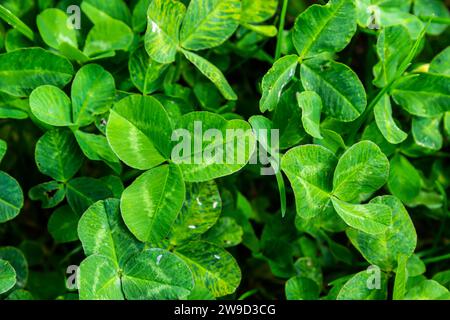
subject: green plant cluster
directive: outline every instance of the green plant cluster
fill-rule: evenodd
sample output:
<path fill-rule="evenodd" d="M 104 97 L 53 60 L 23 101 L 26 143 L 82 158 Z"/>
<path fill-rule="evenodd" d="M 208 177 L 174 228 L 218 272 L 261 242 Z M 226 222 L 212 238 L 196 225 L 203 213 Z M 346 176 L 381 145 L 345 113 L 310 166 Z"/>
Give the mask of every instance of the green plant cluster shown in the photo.
<path fill-rule="evenodd" d="M 333 299 L 343 300 L 368 299 L 450 299 L 450 229 L 448 197 L 450 193 L 450 38 L 448 1 L 436 0 L 129 0 L 1 0 L 0 9 L 0 299 L 130 299 L 285 299 L 298 300 Z M 174 131 L 181 129 L 195 139 L 200 138 L 196 124 L 223 134 L 220 139 L 202 139 L 200 149 L 183 156 L 185 161 L 176 161 Z M 256 144 L 270 154 L 274 175 L 262 175 L 260 170 L 268 165 L 251 163 Z M 215 163 L 210 149 L 231 149 L 245 161 Z M 278 142 L 256 134 L 278 129 Z M 224 134 L 231 130 L 243 132 L 243 141 Z M 201 161 L 196 161 L 197 152 L 207 156 Z"/>

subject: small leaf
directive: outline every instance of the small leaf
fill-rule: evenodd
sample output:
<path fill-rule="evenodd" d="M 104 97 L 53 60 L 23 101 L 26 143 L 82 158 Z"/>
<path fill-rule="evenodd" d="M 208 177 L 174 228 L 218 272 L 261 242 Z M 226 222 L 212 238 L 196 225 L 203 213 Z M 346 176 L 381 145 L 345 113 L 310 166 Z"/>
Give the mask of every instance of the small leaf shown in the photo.
<path fill-rule="evenodd" d="M 269 19 L 274 16 L 277 10 L 278 4 L 278 0 L 242 0 L 242 8 L 241 21 L 245 23 L 261 23 Z"/>
<path fill-rule="evenodd" d="M 207 60 L 200 56 L 189 51 L 183 50 L 182 52 L 187 59 L 199 69 L 199 71 L 213 83 L 215 84 L 217 88 L 221 93 L 227 100 L 237 100 L 236 94 L 221 71 L 215 66 Z"/>
<path fill-rule="evenodd" d="M 232 247 L 237 245 L 241 243 L 244 231 L 242 227 L 231 217 L 221 217 L 216 224 L 203 235 L 203 240 L 208 242 L 213 243 L 224 248 Z"/>
<path fill-rule="evenodd" d="M 10 263 L 10 265 L 14 268 L 16 276 L 17 281 L 15 285 L 15 289 L 23 288 L 27 285 L 29 273 L 27 260 L 23 252 L 15 247 L 10 247 L 8 246 L 0 248 L 0 260 L 6 261 Z"/>
<path fill-rule="evenodd" d="M 79 219 L 79 215 L 72 211 L 70 207 L 66 205 L 61 207 L 54 211 L 50 218 L 48 222 L 48 229 L 54 240 L 58 243 L 66 243 L 76 241 L 78 240 L 77 230 L 77 226 Z"/>
<path fill-rule="evenodd" d="M 4 172 L 0 171 L 0 224 L 11 220 L 16 217 L 19 213 L 24 204 L 24 200 L 21 188 L 17 181 L 13 178 Z"/>
<path fill-rule="evenodd" d="M 361 82 L 353 71 L 346 65 L 332 61 L 319 59 L 311 59 L 304 62 L 301 66 L 301 79 L 304 89 L 310 91 L 315 91 L 322 99 L 324 109 L 324 113 L 338 120 L 345 122 L 349 122 L 355 120 L 362 114 L 366 107 L 367 101 L 365 90 Z"/>
<path fill-rule="evenodd" d="M 192 273 L 185 262 L 177 256 L 165 250 L 159 249 L 150 249 L 143 252 L 132 257 L 124 267 L 122 281 L 123 291 L 127 299 L 132 300 L 166 300 L 185 299 L 193 288 L 194 284 Z"/>
<path fill-rule="evenodd" d="M 404 141 L 409 136 L 405 132 L 398 127 L 393 117 L 390 97 L 386 93 L 377 103 L 374 108 L 374 114 L 376 123 L 380 131 L 388 142 L 392 144 L 398 144 Z"/>
<path fill-rule="evenodd" d="M 76 174 L 83 164 L 83 157 L 75 139 L 70 131 L 60 130 L 53 130 L 48 132 L 41 137 L 36 145 L 36 150 L 35 155 L 36 159 L 36 163 L 40 171 L 44 174 L 51 177 L 56 180 L 61 182 L 65 182 L 72 178 Z"/>
<path fill-rule="evenodd" d="M 386 231 L 391 223 L 392 215 L 391 209 L 385 205 L 369 203 L 369 204 L 360 205 L 350 204 L 333 197 L 332 200 L 334 208 L 340 217 L 350 226 L 356 229 L 372 235 L 374 235 L 386 232 Z"/>
<path fill-rule="evenodd" d="M 407 270 L 406 265 L 408 258 L 406 255 L 399 255 L 398 262 L 398 266 L 397 266 L 395 279 L 393 291 L 393 300 L 403 300 L 406 290 L 406 285 L 408 278 L 408 274 Z"/>
<path fill-rule="evenodd" d="M 395 84 L 392 90 L 392 94 L 395 101 L 407 111 L 413 115 L 421 117 L 432 117 L 437 116 L 446 111 L 450 111 L 450 76 L 427 73 L 415 74 L 403 77 Z"/>
<path fill-rule="evenodd" d="M 153 0 L 148 8 L 147 14 L 148 24 L 147 30 L 145 36 L 145 47 L 149 55 L 154 61 L 165 64 L 174 63 L 179 44 L 179 30 L 182 22 L 185 15 L 186 9 L 183 3 L 173 0 Z"/>
<path fill-rule="evenodd" d="M 374 280 L 372 279 L 378 276 L 368 270 L 356 274 L 349 280 L 348 280 L 340 290 L 336 300 L 387 300 L 387 278 L 384 273 L 380 273 L 380 280 L 379 287 L 372 287 Z"/>
<path fill-rule="evenodd" d="M 7 145 L 5 141 L 0 139 L 0 162 L 1 162 L 6 153 L 7 149 Z"/>
<path fill-rule="evenodd" d="M 41 12 L 37 17 L 36 23 L 40 34 L 45 43 L 52 48 L 58 50 L 61 44 L 65 43 L 75 48 L 78 48 L 76 30 L 68 22 L 68 17 L 65 12 L 59 9 L 47 9 Z"/>
<path fill-rule="evenodd" d="M 3 54 L 0 55 L 0 91 L 7 93 L 14 96 L 23 97 L 27 96 L 36 88 L 42 85 L 53 85 L 59 87 L 65 86 L 72 78 L 74 72 L 73 67 L 67 59 L 40 48 L 26 48 Z"/>
<path fill-rule="evenodd" d="M 323 138 L 320 132 L 320 118 L 322 107 L 322 101 L 319 95 L 313 91 L 306 91 L 301 93 L 297 93 L 297 99 L 299 107 L 302 109 L 302 122 L 306 132 L 311 136 L 318 139 L 322 139 Z"/>
<path fill-rule="evenodd" d="M 389 161 L 376 144 L 369 141 L 363 141 L 354 145 L 345 152 L 338 162 L 334 175 L 333 184 L 333 195 L 344 201 L 352 202 L 356 200 L 362 200 L 366 199 L 374 192 L 381 188 L 387 181 L 389 174 Z"/>
<path fill-rule="evenodd" d="M 443 138 L 441 134 L 440 129 L 441 116 L 429 118 L 418 117 L 414 117 L 412 123 L 412 133 L 415 143 L 420 146 L 427 149 L 434 150 L 440 150 L 443 145 Z"/>
<path fill-rule="evenodd" d="M 218 46 L 227 40 L 238 28 L 241 17 L 241 1 L 237 0 L 192 0 L 190 3 L 186 13 L 181 30 L 181 43 L 184 48 L 190 50 L 199 50 L 211 48 Z"/>
<path fill-rule="evenodd" d="M 284 88 L 293 78 L 298 64 L 298 57 L 295 55 L 289 55 L 291 56 L 286 56 L 276 61 L 272 67 L 264 77 L 262 81 L 262 91 L 263 95 L 260 102 L 260 108 L 261 112 L 271 111 L 275 110 L 280 99 Z"/>
<path fill-rule="evenodd" d="M 37 87 L 30 95 L 30 107 L 32 112 L 37 119 L 45 123 L 53 126 L 62 127 L 73 125 L 71 101 L 67 95 L 60 89 L 54 86 L 48 85 Z"/>
<path fill-rule="evenodd" d="M 445 49 L 434 58 L 430 64 L 429 71 L 429 72 L 433 73 L 442 74 L 450 76 L 450 47 L 448 47 Z"/>
<path fill-rule="evenodd" d="M 333 209 L 331 203 L 330 194 L 332 187 L 332 179 L 333 171 L 337 163 L 337 159 L 332 152 L 322 146 L 312 145 L 306 145 L 294 148 L 290 150 L 283 156 L 281 166 L 290 181 L 295 194 L 297 215 L 305 219 L 309 219 L 320 214 L 324 214 L 328 211 Z"/>
<path fill-rule="evenodd" d="M 66 185 L 67 191 L 67 199 L 69 204 L 73 211 L 77 213 L 78 215 L 82 215 L 88 208 L 96 202 L 100 200 L 104 200 L 112 197 L 113 196 L 112 192 L 104 182 L 100 180 L 86 177 L 80 177 L 82 178 L 71 179 Z"/>
<path fill-rule="evenodd" d="M 16 273 L 14 269 L 10 264 L 10 263 L 4 260 L 0 260 L 0 294 L 4 293 L 13 288 L 16 283 Z"/>
<path fill-rule="evenodd" d="M 167 236 L 176 218 L 182 207 L 185 197 L 185 187 L 182 174 L 178 166 L 172 164 L 168 165 L 164 165 L 151 169 L 142 175 L 129 187 L 124 191 L 121 200 L 121 207 L 122 215 L 126 225 L 135 236 L 143 242 L 158 243 Z M 136 203 L 142 203 L 137 208 Z"/>
<path fill-rule="evenodd" d="M 450 298 L 449 290 L 437 282 L 433 280 L 424 280 L 417 285 L 407 291 L 404 297 L 405 300 L 449 300 Z"/>
<path fill-rule="evenodd" d="M 287 300 L 317 300 L 319 297 L 320 290 L 317 284 L 311 279 L 299 276 L 297 276 L 290 279 L 286 282 L 286 288 L 285 286 L 286 296 Z"/>
<path fill-rule="evenodd" d="M 450 19 L 450 14 L 448 8 L 445 3 L 439 0 L 414 0 L 414 14 L 419 17 L 423 17 L 424 21 L 427 21 L 427 17 L 437 17 Z M 427 33 L 434 36 L 437 36 L 444 32 L 447 28 L 448 24 L 431 23 L 427 30 Z"/>
<path fill-rule="evenodd" d="M 65 199 L 66 193 L 64 184 L 56 181 L 51 181 L 51 182 L 40 184 L 30 189 L 28 195 L 31 200 L 36 201 L 42 201 L 42 209 L 54 208 Z"/>
<path fill-rule="evenodd" d="M 388 183 L 388 187 L 392 194 L 399 198 L 401 200 L 406 203 L 411 203 L 419 194 L 421 190 L 422 181 L 421 177 L 419 173 L 411 163 L 404 156 L 397 154 L 391 159 L 390 164 L 390 171 Z"/>
<path fill-rule="evenodd" d="M 351 40 L 357 28 L 356 19 L 356 12 L 355 1 L 351 0 L 330 0 L 327 5 L 313 5 L 309 7 L 297 18 L 292 34 L 294 45 L 301 59 L 312 57 L 324 52 L 334 53 L 343 50 Z"/>
<path fill-rule="evenodd" d="M 186 262 L 193 273 L 195 281 L 202 284 L 216 297 L 221 297 L 233 293 L 241 282 L 241 273 L 238 265 L 233 256 L 223 249 L 215 245 L 201 241 L 196 242 L 190 242 L 187 246 L 177 249 L 174 253 Z"/>

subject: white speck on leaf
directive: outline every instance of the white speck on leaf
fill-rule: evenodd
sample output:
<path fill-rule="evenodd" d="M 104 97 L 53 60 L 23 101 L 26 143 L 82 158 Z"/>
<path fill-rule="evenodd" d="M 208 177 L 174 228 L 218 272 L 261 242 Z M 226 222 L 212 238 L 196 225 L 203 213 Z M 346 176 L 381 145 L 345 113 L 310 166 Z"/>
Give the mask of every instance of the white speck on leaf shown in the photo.
<path fill-rule="evenodd" d="M 220 256 L 216 255 L 214 255 L 215 260 L 216 259 L 219 260 L 222 258 Z"/>
<path fill-rule="evenodd" d="M 160 254 L 157 258 L 157 262 L 156 260 L 157 265 L 159 265 L 161 261 L 161 260 L 163 257 L 162 253 L 161 256 Z"/>
<path fill-rule="evenodd" d="M 216 209 L 218 205 L 218 202 L 216 201 L 214 202 L 213 203 L 213 208 Z"/>
<path fill-rule="evenodd" d="M 188 228 L 193 230 L 197 228 L 195 225 L 189 225 Z"/>

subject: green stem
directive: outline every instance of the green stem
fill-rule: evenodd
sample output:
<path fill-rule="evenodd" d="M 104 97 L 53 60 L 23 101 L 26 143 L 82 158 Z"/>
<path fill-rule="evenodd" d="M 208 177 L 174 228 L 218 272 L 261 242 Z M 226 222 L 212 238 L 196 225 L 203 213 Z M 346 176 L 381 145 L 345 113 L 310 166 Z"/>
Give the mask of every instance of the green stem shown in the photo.
<path fill-rule="evenodd" d="M 288 4 L 289 0 L 283 0 L 283 4 L 282 8 L 281 15 L 278 32 L 276 49 L 275 56 L 275 61 L 277 61 L 281 56 L 282 45 L 283 39 L 283 34 L 285 23 L 285 19 L 286 17 Z"/>
<path fill-rule="evenodd" d="M 0 18 L 24 35 L 29 39 L 32 41 L 34 40 L 34 34 L 32 30 L 16 16 L 10 11 L 6 8 L 4 6 L 0 5 Z"/>
<path fill-rule="evenodd" d="M 421 19 L 428 22 L 429 21 L 433 22 L 431 23 L 441 24 L 445 24 L 449 25 L 450 23 L 450 18 L 441 17 L 431 16 L 420 16 Z"/>
<path fill-rule="evenodd" d="M 448 260 L 450 260 L 450 254 L 446 254 L 441 256 L 429 258 L 428 259 L 424 259 L 423 261 L 425 264 L 429 264 L 443 261 Z"/>

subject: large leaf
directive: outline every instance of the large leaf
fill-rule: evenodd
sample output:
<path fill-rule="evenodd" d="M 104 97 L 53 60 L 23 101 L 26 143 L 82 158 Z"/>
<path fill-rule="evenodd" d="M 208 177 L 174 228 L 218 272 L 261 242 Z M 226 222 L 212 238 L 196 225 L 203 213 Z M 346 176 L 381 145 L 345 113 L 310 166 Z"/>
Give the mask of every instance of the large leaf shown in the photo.
<path fill-rule="evenodd" d="M 67 59 L 50 52 L 44 50 L 40 48 L 28 48 L 18 50 L 0 55 L 0 91 L 16 96 L 23 97 L 27 96 L 36 88 L 42 85 L 52 85 L 62 87 L 70 81 L 74 72 L 73 67 Z"/>
<path fill-rule="evenodd" d="M 432 150 L 440 150 L 443 145 L 443 138 L 440 131 L 441 115 L 436 117 L 427 118 L 421 117 L 414 117 L 412 123 L 412 133 L 415 143 L 420 146 Z"/>
<path fill-rule="evenodd" d="M 117 268 L 124 267 L 129 258 L 143 249 L 143 245 L 136 240 L 129 232 L 121 218 L 119 207 L 119 200 L 113 199 L 106 200 L 97 202 L 86 211 L 81 218 L 78 224 L 78 234 L 84 249 L 86 256 L 95 255 L 101 255 L 111 259 Z"/>
<path fill-rule="evenodd" d="M 340 51 L 345 48 L 350 41 L 356 31 L 356 8 L 354 0 L 330 0 L 327 5 L 312 5 L 299 16 L 296 20 L 292 36 L 294 45 L 301 59 L 312 57 L 321 53 L 326 52 L 334 53 Z"/>
<path fill-rule="evenodd" d="M 382 196 L 374 199 L 369 203 L 378 204 L 383 204 L 389 206 L 392 210 L 392 222 L 384 233 L 373 235 L 353 229 L 347 229 L 347 235 L 353 244 L 369 263 L 379 266 L 383 271 L 393 271 L 397 264 L 397 259 L 400 254 L 404 255 L 408 257 L 412 255 L 416 247 L 417 237 L 414 226 L 406 210 L 400 201 L 396 198 L 392 196 Z"/>
<path fill-rule="evenodd" d="M 324 108 L 323 111 L 328 115 L 338 120 L 346 122 L 352 121 L 358 118 L 366 108 L 367 100 L 365 91 L 361 82 L 355 73 L 347 66 L 343 64 L 328 60 L 316 59 L 312 59 L 303 62 L 301 69 L 301 80 L 305 90 L 314 91 L 319 94 L 322 99 Z"/>
<path fill-rule="evenodd" d="M 194 112 L 185 115 L 181 118 L 172 137 L 174 141 L 178 142 L 172 152 L 172 160 L 179 165 L 183 173 L 184 179 L 188 182 L 202 182 L 233 174 L 245 166 L 249 160 L 255 148 L 255 138 L 249 124 L 242 120 L 233 120 L 227 121 L 221 116 L 213 113 L 205 112 Z"/>
<path fill-rule="evenodd" d="M 260 108 L 261 112 L 269 111 L 273 111 L 277 106 L 282 94 L 284 87 L 291 81 L 295 74 L 297 68 L 298 62 L 298 57 L 295 55 L 289 55 L 291 56 L 286 56 L 278 60 L 274 63 L 272 67 L 264 77 L 262 81 L 262 97 L 260 103 Z"/>
<path fill-rule="evenodd" d="M 306 132 L 311 136 L 317 139 L 321 139 L 323 138 L 320 132 L 320 122 L 322 106 L 322 101 L 319 95 L 313 91 L 305 91 L 297 94 L 297 100 L 298 104 L 302 111 L 302 120 L 303 126 Z"/>
<path fill-rule="evenodd" d="M 13 219 L 18 215 L 24 203 L 23 195 L 20 186 L 16 180 L 4 172 L 0 171 L 0 223 L 3 223 Z"/>
<path fill-rule="evenodd" d="M 65 182 L 72 178 L 79 170 L 83 163 L 83 157 L 81 152 L 73 135 L 70 131 L 55 129 L 56 130 L 49 131 L 41 137 L 36 145 L 35 157 L 37 166 L 42 173 L 58 181 Z"/>
<path fill-rule="evenodd" d="M 0 260 L 0 294 L 4 293 L 13 288 L 16 283 L 16 273 L 14 269 L 9 262 L 8 262 L 4 260 Z"/>
<path fill-rule="evenodd" d="M 42 38 L 47 45 L 53 48 L 58 50 L 61 44 L 65 43 L 75 48 L 78 48 L 77 41 L 77 37 L 76 30 L 67 23 L 68 17 L 64 11 L 57 9 L 46 9 L 37 16 L 36 22 L 40 33 Z"/>
<path fill-rule="evenodd" d="M 425 73 L 423 74 L 415 74 L 404 77 L 399 81 L 397 82 L 392 90 L 394 100 L 411 114 L 421 117 L 430 117 L 437 116 L 446 111 L 450 111 L 450 76 L 437 74 Z"/>
<path fill-rule="evenodd" d="M 165 300 L 186 299 L 194 285 L 193 275 L 185 262 L 177 256 L 165 250 L 159 249 L 150 249 L 132 257 L 124 267 L 122 281 L 123 290 L 127 299 L 136 300 Z"/>
<path fill-rule="evenodd" d="M 376 123 L 380 131 L 388 142 L 392 144 L 398 144 L 402 142 L 406 139 L 408 135 L 402 130 L 398 127 L 393 116 L 391 102 L 389 95 L 385 94 L 381 98 L 377 103 L 374 108 L 374 114 Z"/>
<path fill-rule="evenodd" d="M 289 150 L 282 158 L 281 168 L 285 173 L 290 181 L 295 194 L 297 214 L 301 217 L 308 219 L 333 209 L 331 203 L 330 194 L 332 187 L 332 183 L 333 171 L 337 163 L 337 159 L 332 152 L 322 146 L 312 145 L 306 145 Z"/>
<path fill-rule="evenodd" d="M 171 241 L 176 244 L 181 243 L 189 239 L 195 238 L 204 233 L 216 223 L 220 215 L 222 207 L 222 202 L 217 185 L 214 181 L 201 183 L 187 184 L 186 189 L 186 199 L 180 213 L 171 230 Z"/>
<path fill-rule="evenodd" d="M 173 0 L 153 0 L 148 8 L 147 16 L 148 20 L 148 25 L 145 37 L 145 48 L 152 59 L 160 63 L 171 63 L 175 61 L 175 59 L 179 44 L 179 30 L 185 14 L 186 10 L 185 6 L 181 2 Z"/>
<path fill-rule="evenodd" d="M 207 60 L 200 56 L 189 51 L 183 50 L 183 53 L 185 57 L 199 69 L 199 71 L 213 83 L 215 84 L 217 88 L 221 93 L 227 100 L 237 100 L 236 94 L 221 71 L 215 66 Z"/>
<path fill-rule="evenodd" d="M 170 136 L 172 126 L 167 113 L 161 104 L 155 99 L 151 97 L 133 95 L 119 101 L 111 111 L 107 126 L 106 132 L 108 141 L 112 149 L 119 158 L 128 165 L 135 168 L 143 170 L 149 169 L 163 163 L 168 157 L 170 153 Z"/>
<path fill-rule="evenodd" d="M 370 277 L 376 277 L 376 275 L 371 272 L 367 271 L 363 271 L 358 273 L 345 283 L 343 287 L 341 288 L 337 297 L 337 300 L 385 300 L 387 297 L 387 278 L 384 273 L 380 273 L 379 285 L 378 289 L 376 286 L 372 288 L 367 285 L 372 282 Z M 377 280 L 372 281 L 376 282 Z"/>
<path fill-rule="evenodd" d="M 71 94 L 72 102 L 73 122 L 79 126 L 86 126 L 95 121 L 95 116 L 102 114 L 108 111 L 112 104 L 115 98 L 115 84 L 114 79 L 111 74 L 98 65 L 91 64 L 81 68 L 77 73 L 73 81 Z"/>
<path fill-rule="evenodd" d="M 189 244 L 176 250 L 175 253 L 183 259 L 188 264 L 194 275 L 195 282 L 203 284 L 215 297 L 221 297 L 233 293 L 241 282 L 241 272 L 238 265 L 233 256 L 223 249 L 215 245 L 201 241 L 187 243 Z"/>
<path fill-rule="evenodd" d="M 170 164 L 160 166 L 152 169 L 142 175 L 129 187 L 124 192 L 121 199 L 121 209 L 123 218 L 127 226 L 136 237 L 143 242 L 158 243 L 168 235 L 170 229 L 182 207 L 185 197 L 185 188 L 182 174 L 177 165 Z"/>
<path fill-rule="evenodd" d="M 191 50 L 201 50 L 215 47 L 226 41 L 238 28 L 241 16 L 241 0 L 192 0 L 187 10 L 181 30 L 181 43 L 183 48 Z"/>
<path fill-rule="evenodd" d="M 349 148 L 340 159 L 336 168 L 333 181 L 333 194 L 341 200 L 346 201 L 364 200 L 365 199 L 384 185 L 387 181 L 389 174 L 389 161 L 377 145 L 369 141 L 362 141 Z"/>
<path fill-rule="evenodd" d="M 391 193 L 406 203 L 412 203 L 414 199 L 418 196 L 421 190 L 422 180 L 420 174 L 413 165 L 409 162 L 407 158 L 397 153 L 390 161 L 390 172 L 388 182 L 388 187 Z"/>
<path fill-rule="evenodd" d="M 381 31 L 378 37 L 377 45 L 376 49 L 379 61 L 374 67 L 374 76 L 375 74 L 374 84 L 379 87 L 386 87 L 391 81 L 395 80 L 398 69 L 403 62 L 408 56 L 413 46 L 413 42 L 406 28 L 400 25 L 385 28 Z"/>
<path fill-rule="evenodd" d="M 340 217 L 350 226 L 367 234 L 376 235 L 386 232 L 392 221 L 392 212 L 390 207 L 384 204 L 372 203 L 361 205 L 347 203 L 338 199 L 333 196 L 332 200 L 334 208 Z"/>

